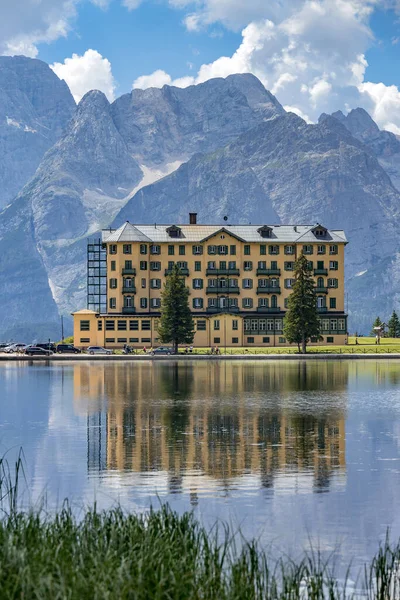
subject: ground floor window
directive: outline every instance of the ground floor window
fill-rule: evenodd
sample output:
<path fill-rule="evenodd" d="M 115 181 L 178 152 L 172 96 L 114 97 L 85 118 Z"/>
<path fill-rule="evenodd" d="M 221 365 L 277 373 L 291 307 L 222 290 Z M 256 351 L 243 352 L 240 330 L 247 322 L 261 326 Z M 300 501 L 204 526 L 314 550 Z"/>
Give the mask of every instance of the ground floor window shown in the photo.
<path fill-rule="evenodd" d="M 197 330 L 200 331 L 206 331 L 206 321 L 204 320 L 198 320 L 197 323 Z"/>
<path fill-rule="evenodd" d="M 237 337 L 233 337 L 232 339 L 232 343 L 235 344 L 239 343 L 239 338 Z"/>

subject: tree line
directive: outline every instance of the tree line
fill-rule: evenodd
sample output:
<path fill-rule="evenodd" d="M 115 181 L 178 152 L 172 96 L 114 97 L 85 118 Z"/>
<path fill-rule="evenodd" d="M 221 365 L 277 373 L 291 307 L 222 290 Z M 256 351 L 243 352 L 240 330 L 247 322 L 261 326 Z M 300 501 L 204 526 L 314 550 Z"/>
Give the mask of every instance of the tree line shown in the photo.
<path fill-rule="evenodd" d="M 376 335 L 376 328 L 383 327 L 383 331 L 387 326 L 387 332 L 384 331 L 384 336 L 391 338 L 400 338 L 400 321 L 398 315 L 394 309 L 393 312 L 387 324 L 382 321 L 378 315 L 373 323 L 372 328 L 370 333 L 371 337 Z"/>

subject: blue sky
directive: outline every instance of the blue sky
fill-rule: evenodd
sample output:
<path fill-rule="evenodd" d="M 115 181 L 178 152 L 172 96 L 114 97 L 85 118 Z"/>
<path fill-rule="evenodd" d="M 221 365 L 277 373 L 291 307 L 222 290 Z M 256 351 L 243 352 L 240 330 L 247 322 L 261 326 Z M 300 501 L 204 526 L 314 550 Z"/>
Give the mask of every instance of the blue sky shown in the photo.
<path fill-rule="evenodd" d="M 292 110 L 310 122 L 315 122 L 321 112 L 347 111 L 360 105 L 367 109 L 381 127 L 400 133 L 400 0 L 40 0 L 15 0 L 2 9 L 0 25 L 0 53 L 26 55 L 39 58 L 50 64 L 58 76 L 66 80 L 77 102 L 91 88 L 101 89 L 110 100 L 137 87 L 161 86 L 167 83 L 182 87 L 235 72 L 252 72 L 273 92 L 288 110 Z"/>

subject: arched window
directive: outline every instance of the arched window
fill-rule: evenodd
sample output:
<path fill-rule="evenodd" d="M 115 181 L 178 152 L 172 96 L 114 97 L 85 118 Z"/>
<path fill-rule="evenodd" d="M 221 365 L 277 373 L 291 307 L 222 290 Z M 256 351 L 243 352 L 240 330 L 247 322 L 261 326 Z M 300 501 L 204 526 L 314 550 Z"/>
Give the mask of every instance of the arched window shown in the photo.
<path fill-rule="evenodd" d="M 324 286 L 324 282 L 323 277 L 318 277 L 317 282 L 317 287 L 319 288 L 323 288 Z"/>
<path fill-rule="evenodd" d="M 272 295 L 271 298 L 271 307 L 273 308 L 277 308 L 277 297 L 276 295 Z"/>

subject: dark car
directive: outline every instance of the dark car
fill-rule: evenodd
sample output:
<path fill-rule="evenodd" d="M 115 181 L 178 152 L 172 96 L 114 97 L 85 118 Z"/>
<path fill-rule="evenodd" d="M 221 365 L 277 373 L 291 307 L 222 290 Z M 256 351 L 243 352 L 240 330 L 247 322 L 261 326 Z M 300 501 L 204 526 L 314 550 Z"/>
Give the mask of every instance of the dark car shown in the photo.
<path fill-rule="evenodd" d="M 54 353 L 55 351 L 56 353 L 56 347 L 55 343 L 49 342 L 45 342 L 47 343 L 39 343 L 35 344 L 35 347 L 44 348 L 42 349 L 49 350 Z"/>
<path fill-rule="evenodd" d="M 71 353 L 75 354 L 82 353 L 80 349 L 71 344 L 58 344 L 56 349 L 57 353 Z"/>
<path fill-rule="evenodd" d="M 158 354 L 171 355 L 172 353 L 172 349 L 168 347 L 160 346 L 160 347 L 153 349 L 151 352 L 152 355 Z"/>
<path fill-rule="evenodd" d="M 51 350 L 47 349 L 37 346 L 27 346 L 25 350 L 25 354 L 29 356 L 40 355 L 49 356 L 54 354 Z"/>

